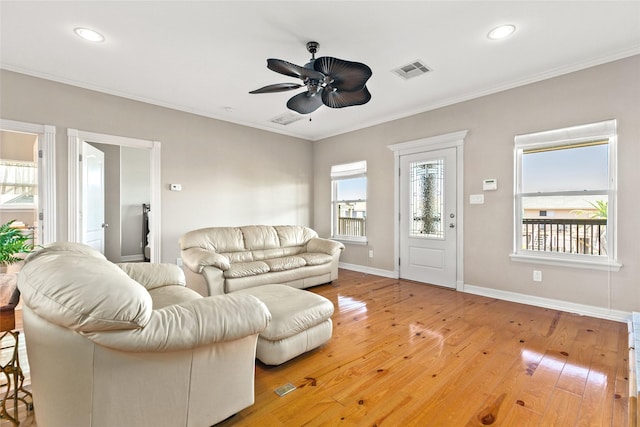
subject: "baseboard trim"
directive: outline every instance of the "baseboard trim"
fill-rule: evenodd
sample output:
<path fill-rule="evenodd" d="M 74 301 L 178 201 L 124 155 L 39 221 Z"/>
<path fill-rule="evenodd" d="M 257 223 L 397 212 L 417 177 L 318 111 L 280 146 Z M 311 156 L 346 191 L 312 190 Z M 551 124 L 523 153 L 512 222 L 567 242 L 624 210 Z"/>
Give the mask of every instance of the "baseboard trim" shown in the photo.
<path fill-rule="evenodd" d="M 399 276 L 397 272 L 393 271 L 386 270 L 373 268 L 359 265 L 340 262 L 338 267 L 348 270 L 355 271 L 368 274 L 376 275 L 389 278 L 397 279 Z"/>
<path fill-rule="evenodd" d="M 581 304 L 548 298 L 489 288 L 467 284 L 457 281 L 457 290 L 462 292 L 518 303 L 563 311 L 576 314 L 620 322 L 627 323 L 632 316 L 631 312 Z M 399 272 L 373 268 L 365 266 L 340 262 L 338 268 L 395 279 L 399 278 Z"/>
<path fill-rule="evenodd" d="M 571 313 L 599 318 L 626 323 L 631 316 L 631 312 L 619 310 L 608 309 L 600 307 L 581 304 L 541 297 L 482 287 L 468 284 L 464 284 L 462 291 L 468 293 L 518 303 L 563 311 Z"/>

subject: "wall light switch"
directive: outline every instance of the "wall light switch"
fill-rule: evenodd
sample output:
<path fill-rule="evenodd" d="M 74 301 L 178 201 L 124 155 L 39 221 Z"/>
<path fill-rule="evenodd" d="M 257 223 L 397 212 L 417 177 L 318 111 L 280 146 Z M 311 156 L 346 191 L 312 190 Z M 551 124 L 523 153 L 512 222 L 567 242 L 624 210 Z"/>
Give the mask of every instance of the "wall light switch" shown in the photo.
<path fill-rule="evenodd" d="M 482 194 L 476 194 L 474 195 L 470 195 L 470 204 L 483 204 L 484 202 L 484 195 Z"/>
<path fill-rule="evenodd" d="M 181 184 L 170 184 L 170 190 L 173 191 L 181 191 Z"/>

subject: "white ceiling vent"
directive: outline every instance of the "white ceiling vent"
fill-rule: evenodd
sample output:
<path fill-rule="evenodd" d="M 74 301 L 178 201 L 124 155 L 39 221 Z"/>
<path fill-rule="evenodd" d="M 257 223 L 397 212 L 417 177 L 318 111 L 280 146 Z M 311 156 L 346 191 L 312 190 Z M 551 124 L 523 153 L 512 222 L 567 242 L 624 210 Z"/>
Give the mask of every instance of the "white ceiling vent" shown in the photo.
<path fill-rule="evenodd" d="M 291 112 L 286 112 L 279 115 L 269 120 L 270 122 L 278 124 L 285 126 L 300 120 L 303 120 L 304 116 Z"/>
<path fill-rule="evenodd" d="M 419 60 L 415 60 L 410 63 L 393 70 L 392 71 L 396 74 L 405 79 L 413 78 L 427 73 L 431 71 L 423 62 Z"/>

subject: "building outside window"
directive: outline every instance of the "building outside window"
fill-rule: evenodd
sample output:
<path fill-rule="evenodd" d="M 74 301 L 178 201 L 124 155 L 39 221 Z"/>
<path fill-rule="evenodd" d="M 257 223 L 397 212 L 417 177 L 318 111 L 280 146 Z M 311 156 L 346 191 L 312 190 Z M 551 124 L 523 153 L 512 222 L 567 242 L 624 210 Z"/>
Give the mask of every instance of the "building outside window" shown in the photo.
<path fill-rule="evenodd" d="M 351 163 L 331 166 L 332 194 L 332 238 L 360 242 L 366 242 L 367 192 L 366 161 L 360 161 Z"/>
<path fill-rule="evenodd" d="M 616 258 L 615 238 L 616 174 L 616 120 L 516 136 L 515 141 L 515 170 L 516 176 L 514 250 L 512 259 L 525 261 L 544 262 L 598 268 L 619 268 Z"/>

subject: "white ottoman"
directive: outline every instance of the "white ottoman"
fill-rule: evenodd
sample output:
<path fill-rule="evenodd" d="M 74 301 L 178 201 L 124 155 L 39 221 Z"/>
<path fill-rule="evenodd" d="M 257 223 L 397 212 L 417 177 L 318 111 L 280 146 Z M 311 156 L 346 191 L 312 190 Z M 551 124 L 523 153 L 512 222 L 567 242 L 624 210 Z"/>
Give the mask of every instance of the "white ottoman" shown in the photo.
<path fill-rule="evenodd" d="M 255 296 L 264 303 L 272 314 L 272 319 L 267 328 L 259 334 L 256 356 L 262 362 L 269 365 L 279 365 L 301 354 L 318 347 L 328 341 L 332 334 L 332 323 L 331 318 L 334 308 L 330 300 L 314 293 L 284 285 L 273 284 L 244 289 L 233 293 L 245 293 Z"/>

